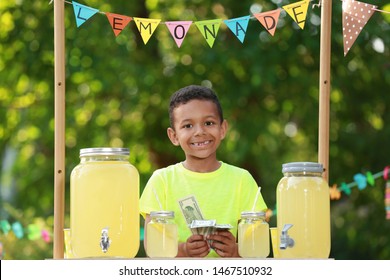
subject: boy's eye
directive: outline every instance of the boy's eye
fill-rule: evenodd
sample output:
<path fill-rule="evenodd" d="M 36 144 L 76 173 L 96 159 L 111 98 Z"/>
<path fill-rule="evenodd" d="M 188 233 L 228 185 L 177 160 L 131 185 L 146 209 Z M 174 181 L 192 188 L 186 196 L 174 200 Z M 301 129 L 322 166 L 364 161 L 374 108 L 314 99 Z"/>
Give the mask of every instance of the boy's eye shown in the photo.
<path fill-rule="evenodd" d="M 212 121 L 207 121 L 206 120 L 205 125 L 208 126 L 214 125 L 214 122 Z"/>
<path fill-rule="evenodd" d="M 183 128 L 191 128 L 192 126 L 192 124 L 187 124 L 183 125 Z"/>

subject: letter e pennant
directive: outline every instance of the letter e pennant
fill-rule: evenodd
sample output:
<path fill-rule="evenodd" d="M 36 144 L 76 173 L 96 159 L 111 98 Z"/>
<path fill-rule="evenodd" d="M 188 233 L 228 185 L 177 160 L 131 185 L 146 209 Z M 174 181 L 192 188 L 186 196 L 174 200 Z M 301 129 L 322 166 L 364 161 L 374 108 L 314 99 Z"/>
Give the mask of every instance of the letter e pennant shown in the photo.
<path fill-rule="evenodd" d="M 121 15 L 117 14 L 110 13 L 106 13 L 106 15 L 109 21 L 115 35 L 117 37 L 128 24 L 132 19 L 131 17 Z"/>
<path fill-rule="evenodd" d="M 303 0 L 305 1 L 301 1 L 287 5 L 283 6 L 282 7 L 298 25 L 301 29 L 304 29 L 304 27 L 306 19 L 308 7 L 310 0 Z"/>

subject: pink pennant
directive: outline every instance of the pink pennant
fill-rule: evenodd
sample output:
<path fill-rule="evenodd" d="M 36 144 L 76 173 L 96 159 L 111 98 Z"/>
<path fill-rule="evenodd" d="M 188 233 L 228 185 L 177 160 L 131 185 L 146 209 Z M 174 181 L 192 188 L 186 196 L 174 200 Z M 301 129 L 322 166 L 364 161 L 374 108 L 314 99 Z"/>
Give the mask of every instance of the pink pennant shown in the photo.
<path fill-rule="evenodd" d="M 343 16 L 342 20 L 343 24 L 343 30 L 344 52 L 345 57 L 360 33 L 365 25 L 371 17 L 377 7 L 378 6 L 367 4 L 362 2 L 351 0 L 344 0 L 343 5 Z"/>
<path fill-rule="evenodd" d="M 167 21 L 169 22 L 165 22 L 165 23 L 168 28 L 178 47 L 180 48 L 183 41 L 192 23 L 192 21 Z"/>

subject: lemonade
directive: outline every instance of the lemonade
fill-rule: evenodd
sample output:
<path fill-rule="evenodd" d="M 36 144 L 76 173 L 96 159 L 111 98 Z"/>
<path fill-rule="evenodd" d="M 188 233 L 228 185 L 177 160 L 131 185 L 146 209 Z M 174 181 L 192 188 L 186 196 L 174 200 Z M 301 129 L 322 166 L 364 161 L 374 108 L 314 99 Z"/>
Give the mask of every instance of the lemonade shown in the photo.
<path fill-rule="evenodd" d="M 269 244 L 269 225 L 263 220 L 264 214 L 263 212 L 243 212 L 241 216 L 242 219 L 239 224 L 238 229 L 238 245 L 239 255 L 244 258 L 251 258 L 255 257 L 262 258 L 266 258 L 269 254 L 270 249 Z"/>
<path fill-rule="evenodd" d="M 173 211 L 158 211 L 156 212 L 151 212 L 151 216 L 152 220 L 147 224 L 146 231 L 146 252 L 148 256 L 152 258 L 161 257 L 176 257 L 178 250 L 178 234 L 177 225 L 173 221 Z"/>
<path fill-rule="evenodd" d="M 279 236 L 279 240 L 284 225 L 289 224 L 294 225 L 288 230 L 288 234 L 294 241 L 294 245 L 285 249 L 279 249 L 280 258 L 328 258 L 330 251 L 330 210 L 329 187 L 321 176 L 322 172 L 322 166 L 315 163 L 292 163 L 286 168 L 293 168 L 300 167 L 297 169 L 290 169 L 294 172 L 283 172 L 285 175 L 279 182 L 277 189 L 277 223 Z M 302 167 L 307 171 L 301 172 Z"/>
<path fill-rule="evenodd" d="M 71 241 L 74 258 L 82 258 L 91 257 L 95 258 L 110 257 L 132 258 L 137 254 L 139 247 L 139 179 L 138 171 L 128 161 L 128 152 L 124 149 L 97 148 L 95 149 L 84 149 L 80 151 L 81 162 L 72 172 L 71 176 L 70 219 Z M 94 154 L 88 154 L 89 150 L 93 150 Z"/>

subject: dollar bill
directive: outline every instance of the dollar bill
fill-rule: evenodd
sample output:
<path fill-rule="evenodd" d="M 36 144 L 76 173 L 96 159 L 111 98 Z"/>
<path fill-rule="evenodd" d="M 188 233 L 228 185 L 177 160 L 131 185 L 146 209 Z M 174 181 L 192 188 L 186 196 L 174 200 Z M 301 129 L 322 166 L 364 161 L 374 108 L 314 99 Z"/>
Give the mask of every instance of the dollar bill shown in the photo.
<path fill-rule="evenodd" d="M 202 213 L 198 203 L 194 195 L 190 195 L 190 196 L 179 199 L 178 204 L 179 202 L 180 208 L 188 226 L 192 223 L 193 220 L 204 220 L 204 217 Z M 194 234 L 198 234 L 198 230 L 194 228 L 195 229 L 191 229 L 192 233 Z"/>

